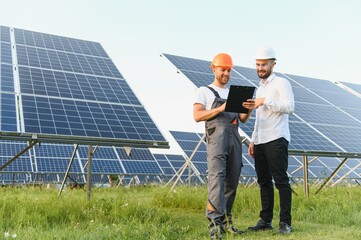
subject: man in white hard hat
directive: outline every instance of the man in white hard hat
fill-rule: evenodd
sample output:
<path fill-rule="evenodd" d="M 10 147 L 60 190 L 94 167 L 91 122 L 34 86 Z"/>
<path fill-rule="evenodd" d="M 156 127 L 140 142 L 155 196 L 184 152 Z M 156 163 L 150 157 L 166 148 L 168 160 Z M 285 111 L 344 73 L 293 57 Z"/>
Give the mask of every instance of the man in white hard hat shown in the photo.
<path fill-rule="evenodd" d="M 274 199 L 274 189 L 272 179 L 274 180 L 275 185 L 279 192 L 280 206 L 280 219 L 278 233 L 285 234 L 292 232 L 291 221 L 291 207 L 292 193 L 287 173 L 288 163 L 288 145 L 290 141 L 289 116 L 294 110 L 294 95 L 290 83 L 287 79 L 277 76 L 273 72 L 273 68 L 276 63 L 276 58 L 275 51 L 270 47 L 260 47 L 256 53 L 256 70 L 259 78 L 261 79 L 260 84 L 256 92 L 255 106 L 256 110 L 256 117 L 254 130 L 252 135 L 252 139 L 247 153 L 255 160 L 255 168 L 257 175 L 257 179 L 260 189 L 262 208 L 260 212 L 260 219 L 256 225 L 248 228 L 248 230 L 253 231 L 266 230 L 273 229 L 272 221 L 273 217 Z"/>

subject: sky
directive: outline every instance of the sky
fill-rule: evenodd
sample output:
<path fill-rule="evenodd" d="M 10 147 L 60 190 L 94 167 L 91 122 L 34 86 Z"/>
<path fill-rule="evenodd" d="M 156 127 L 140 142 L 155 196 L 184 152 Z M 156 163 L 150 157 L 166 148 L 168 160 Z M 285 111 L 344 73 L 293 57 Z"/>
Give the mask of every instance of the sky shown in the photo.
<path fill-rule="evenodd" d="M 171 150 L 178 152 L 179 148 L 174 143 L 168 130 L 198 132 L 203 132 L 204 123 L 194 123 L 192 109 L 196 88 L 183 74 L 177 74 L 177 69 L 160 54 L 165 53 L 210 61 L 218 52 L 225 52 L 231 55 L 235 65 L 254 68 L 254 52 L 259 46 L 268 45 L 274 47 L 278 60 L 274 71 L 334 81 L 343 81 L 361 84 L 360 66 L 359 61 L 361 54 L 361 0 L 292 0 L 260 0 L 256 1 L 236 0 L 105 0 L 13 0 L 9 1 L 1 0 L 0 25 L 91 41 L 99 42 L 122 74 L 145 108 L 171 145 Z"/>

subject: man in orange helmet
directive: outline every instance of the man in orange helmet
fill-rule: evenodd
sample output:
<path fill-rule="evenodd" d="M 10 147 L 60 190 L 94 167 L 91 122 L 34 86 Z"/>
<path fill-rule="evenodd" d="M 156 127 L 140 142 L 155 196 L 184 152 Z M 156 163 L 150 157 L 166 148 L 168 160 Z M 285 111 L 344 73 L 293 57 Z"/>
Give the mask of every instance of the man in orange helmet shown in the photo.
<path fill-rule="evenodd" d="M 248 102 L 243 103 L 243 107 L 249 109 L 248 113 L 244 114 L 225 112 L 226 100 L 228 96 L 229 90 L 227 86 L 233 66 L 232 58 L 227 54 L 221 53 L 215 56 L 211 64 L 211 68 L 214 74 L 214 79 L 213 83 L 205 87 L 200 87 L 197 91 L 193 108 L 193 116 L 196 122 L 205 121 L 207 149 L 208 177 L 208 200 L 206 210 L 207 217 L 210 221 L 209 228 L 211 239 L 222 239 L 222 233 L 229 232 L 229 233 L 238 234 L 243 232 L 235 228 L 232 223 L 232 215 L 231 211 L 235 197 L 241 171 L 242 163 L 242 141 L 238 132 L 238 120 L 240 119 L 243 123 L 247 121 L 254 106 L 254 101 L 250 99 Z"/>

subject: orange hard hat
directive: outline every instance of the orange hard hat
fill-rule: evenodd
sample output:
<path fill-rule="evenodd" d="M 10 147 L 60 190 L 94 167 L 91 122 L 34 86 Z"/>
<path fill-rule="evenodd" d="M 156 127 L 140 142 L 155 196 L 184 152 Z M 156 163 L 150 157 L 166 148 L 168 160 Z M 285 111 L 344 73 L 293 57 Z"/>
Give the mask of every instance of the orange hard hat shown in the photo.
<path fill-rule="evenodd" d="M 234 67 L 231 56 L 225 53 L 219 53 L 214 57 L 212 62 L 211 64 L 211 68 L 214 67 L 219 67 L 230 68 Z"/>

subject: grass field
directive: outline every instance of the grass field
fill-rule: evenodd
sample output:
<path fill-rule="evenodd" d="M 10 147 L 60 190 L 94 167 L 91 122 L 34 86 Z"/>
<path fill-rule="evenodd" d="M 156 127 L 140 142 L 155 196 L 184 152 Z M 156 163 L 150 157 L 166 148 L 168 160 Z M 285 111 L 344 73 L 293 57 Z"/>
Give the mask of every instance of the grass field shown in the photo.
<path fill-rule="evenodd" d="M 0 239 L 137 239 L 208 239 L 208 222 L 205 216 L 205 204 L 207 197 L 207 191 L 205 186 L 191 187 L 177 186 L 173 192 L 169 195 L 169 188 L 161 186 L 140 186 L 128 188 L 105 188 L 93 189 L 91 201 L 87 203 L 87 195 L 85 189 L 66 189 L 58 199 L 57 190 L 38 187 L 0 187 L 0 216 L 1 230 Z M 302 186 L 293 186 L 298 195 L 294 195 L 292 210 L 294 232 L 284 237 L 277 234 L 277 230 L 254 233 L 248 232 L 240 236 L 234 236 L 224 235 L 224 239 L 314 239 L 326 240 L 338 239 L 361 239 L 361 187 L 345 187 L 327 188 L 314 196 L 315 188 L 311 188 L 309 197 L 304 196 Z M 258 186 L 251 187 L 239 186 L 233 212 L 235 225 L 242 229 L 257 222 L 260 208 L 259 191 Z M 274 224 L 277 229 L 278 223 L 278 197 L 276 197 L 276 204 Z"/>

